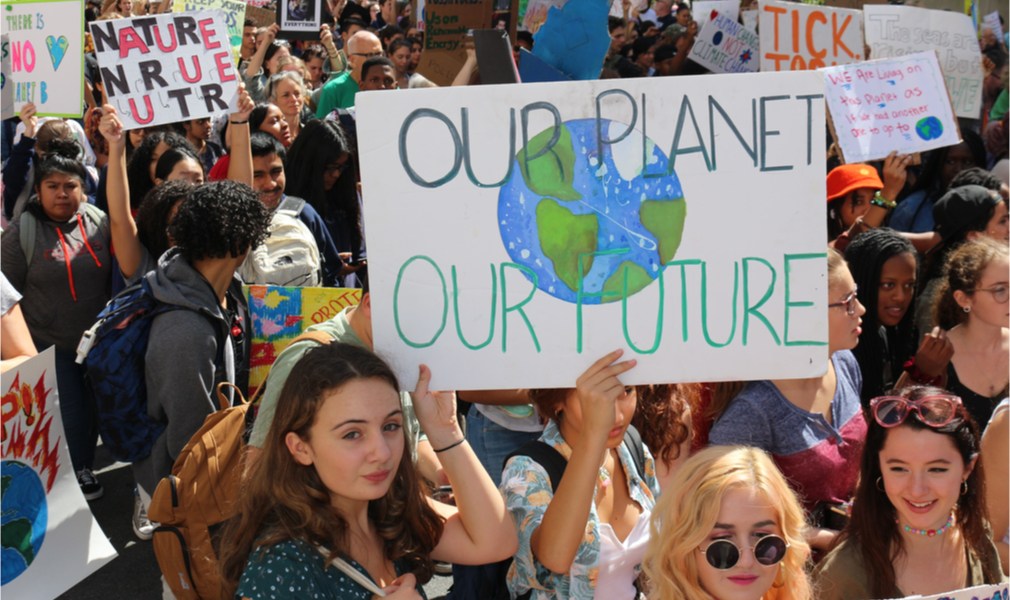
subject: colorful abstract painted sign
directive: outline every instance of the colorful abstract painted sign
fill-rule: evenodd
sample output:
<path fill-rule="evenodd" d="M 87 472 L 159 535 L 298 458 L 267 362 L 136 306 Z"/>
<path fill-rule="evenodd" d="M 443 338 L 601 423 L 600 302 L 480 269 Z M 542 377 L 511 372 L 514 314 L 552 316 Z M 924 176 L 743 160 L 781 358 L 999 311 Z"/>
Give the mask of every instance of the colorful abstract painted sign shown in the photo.
<path fill-rule="evenodd" d="M 975 27 L 972 17 L 951 11 L 931 10 L 917 7 L 882 4 L 864 6 L 865 41 L 870 48 L 870 56 L 874 58 L 886 58 L 906 56 L 918 52 L 937 51 L 956 116 L 974 119 L 979 119 L 983 96 L 983 74 L 981 64 L 982 59 Z"/>
<path fill-rule="evenodd" d="M 2 573 L 0 592 L 4 597 L 48 600 L 55 598 L 116 557 L 116 553 L 95 520 L 79 487 L 72 466 L 61 417 L 55 369 L 55 350 L 51 348 L 5 373 L 0 377 L 0 413 L 2 420 L 0 431 L 0 489 L 2 508 L 0 520 L 0 569 Z"/>
<path fill-rule="evenodd" d="M 826 97 L 838 146 L 846 162 L 860 162 L 883 158 L 893 151 L 905 154 L 958 144 L 960 135 L 945 82 L 935 52 L 924 52 L 897 58 L 884 59 L 821 69 L 825 77 Z"/>
<path fill-rule="evenodd" d="M 758 34 L 746 28 L 729 15 L 717 14 L 702 27 L 688 58 L 716 73 L 744 73 L 757 72 L 759 65 L 759 41 Z"/>
<path fill-rule="evenodd" d="M 405 389 L 416 383 L 418 363 L 432 368 L 434 389 L 493 389 L 570 386 L 597 359 L 619 348 L 639 365 L 621 377 L 628 384 L 812 377 L 827 371 L 827 289 L 824 226 L 824 81 L 817 71 L 680 77 L 674 90 L 664 77 L 461 87 L 362 95 L 357 104 L 362 179 L 369 196 L 365 206 L 374 349 L 390 361 Z"/>
<path fill-rule="evenodd" d="M 792 2 L 766 0 L 760 4 L 760 31 L 761 71 L 808 70 L 863 61 L 863 51 L 862 13 L 858 10 L 843 9 Z"/>
<path fill-rule="evenodd" d="M 37 106 L 37 116 L 80 118 L 83 112 L 83 30 L 83 3 L 78 0 L 47 0 L 43 1 L 23 0 L 18 2 L 3 2 L 2 23 L 10 43 L 10 78 L 13 85 L 13 111 L 18 113 L 24 104 L 33 103 Z"/>
<path fill-rule="evenodd" d="M 239 82 L 224 11 L 218 9 L 156 15 L 152 17 L 95 21 L 90 24 L 101 73 L 109 103 L 117 107 L 120 118 L 127 130 L 193 119 L 226 113 L 237 104 Z"/>
<path fill-rule="evenodd" d="M 250 312 L 252 335 L 252 355 L 250 361 L 249 394 L 251 398 L 265 379 L 276 357 L 299 335 L 308 327 L 333 318 L 348 306 L 357 305 L 361 299 L 361 289 L 333 288 L 311 288 L 260 286 L 245 286 L 245 290 Z"/>

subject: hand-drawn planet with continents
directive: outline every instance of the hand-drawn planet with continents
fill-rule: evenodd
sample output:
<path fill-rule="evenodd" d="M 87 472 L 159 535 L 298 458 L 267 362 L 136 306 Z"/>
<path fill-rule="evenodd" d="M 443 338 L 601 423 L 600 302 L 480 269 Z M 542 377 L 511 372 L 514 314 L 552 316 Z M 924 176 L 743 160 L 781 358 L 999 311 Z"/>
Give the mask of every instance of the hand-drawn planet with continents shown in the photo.
<path fill-rule="evenodd" d="M 526 152 L 518 151 L 509 180 L 500 188 L 498 208 L 499 227 L 504 245 L 513 261 L 534 273 L 537 288 L 557 298 L 575 304 L 581 276 L 583 304 L 620 301 L 625 293 L 630 297 L 655 281 L 680 246 L 686 213 L 686 202 L 677 174 L 668 167 L 668 159 L 650 138 L 645 139 L 637 129 L 629 132 L 627 124 L 608 120 L 600 120 L 600 136 L 604 142 L 616 140 L 598 150 L 596 119 L 569 120 L 561 124 L 557 141 L 545 152 L 556 132 L 551 126 L 528 140 Z"/>
<path fill-rule="evenodd" d="M 43 543 L 47 528 L 48 512 L 45 492 L 40 478 L 30 466 L 17 461 L 9 460 L 0 463 L 0 490 L 2 509 L 0 522 L 0 585 L 5 585 L 18 577 L 31 565 L 38 555 Z"/>

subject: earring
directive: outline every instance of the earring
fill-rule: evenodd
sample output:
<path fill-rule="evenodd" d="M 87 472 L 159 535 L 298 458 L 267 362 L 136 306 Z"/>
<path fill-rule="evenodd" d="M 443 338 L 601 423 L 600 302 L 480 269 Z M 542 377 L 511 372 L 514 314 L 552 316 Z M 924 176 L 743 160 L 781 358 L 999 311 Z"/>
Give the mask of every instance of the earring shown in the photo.
<path fill-rule="evenodd" d="M 962 496 L 967 494 L 968 489 L 967 482 L 965 479 L 962 483 L 960 495 L 961 494 Z"/>
<path fill-rule="evenodd" d="M 965 313 L 969 313 L 972 307 L 968 306 L 961 307 Z"/>
<path fill-rule="evenodd" d="M 882 476 L 881 476 L 877 478 L 876 483 L 876 487 L 879 491 L 884 492 L 885 492 L 885 490 L 882 485 Z"/>

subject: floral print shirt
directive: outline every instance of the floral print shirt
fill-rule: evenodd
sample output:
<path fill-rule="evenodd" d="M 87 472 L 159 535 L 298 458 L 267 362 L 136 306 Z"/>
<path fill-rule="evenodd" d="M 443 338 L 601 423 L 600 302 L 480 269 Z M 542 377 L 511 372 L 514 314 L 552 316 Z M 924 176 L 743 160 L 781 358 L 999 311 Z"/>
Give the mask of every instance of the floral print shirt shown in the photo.
<path fill-rule="evenodd" d="M 532 589 L 532 600 L 588 600 L 594 597 L 599 564 L 600 542 L 599 522 L 595 502 L 591 502 L 590 513 L 583 540 L 578 549 L 572 565 L 567 575 L 554 573 L 543 566 L 534 558 L 531 546 L 532 533 L 539 527 L 553 495 L 551 482 L 546 470 L 532 459 L 524 456 L 516 456 L 509 460 L 503 473 L 500 489 L 518 529 L 519 547 L 507 576 L 508 587 L 513 597 Z M 619 448 L 620 462 L 624 470 L 631 498 L 644 510 L 652 511 L 660 491 L 653 458 L 646 446 L 645 451 L 645 479 L 639 476 L 630 451 L 622 444 Z M 564 440 L 557 424 L 550 420 L 539 440 L 552 446 L 568 460 L 573 450 Z M 636 574 L 641 570 L 638 564 Z"/>

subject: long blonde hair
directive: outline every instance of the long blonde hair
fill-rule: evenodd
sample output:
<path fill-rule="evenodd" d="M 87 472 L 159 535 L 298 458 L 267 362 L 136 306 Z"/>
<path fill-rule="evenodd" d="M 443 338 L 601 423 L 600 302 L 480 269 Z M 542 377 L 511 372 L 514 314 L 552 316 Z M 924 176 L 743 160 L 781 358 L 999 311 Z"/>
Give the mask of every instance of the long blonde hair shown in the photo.
<path fill-rule="evenodd" d="M 782 538 L 790 545 L 772 587 L 762 596 L 762 600 L 810 600 L 811 591 L 804 567 L 811 550 L 804 539 L 805 521 L 803 512 L 795 496 L 767 453 L 756 448 L 723 446 L 705 449 L 692 457 L 681 467 L 653 510 L 650 525 L 650 542 L 642 566 L 653 587 L 648 598 L 654 600 L 713 600 L 713 596 L 704 590 L 699 583 L 698 551 L 711 532 L 717 520 L 723 496 L 731 489 L 748 488 L 762 491 L 778 512 L 777 519 Z"/>

